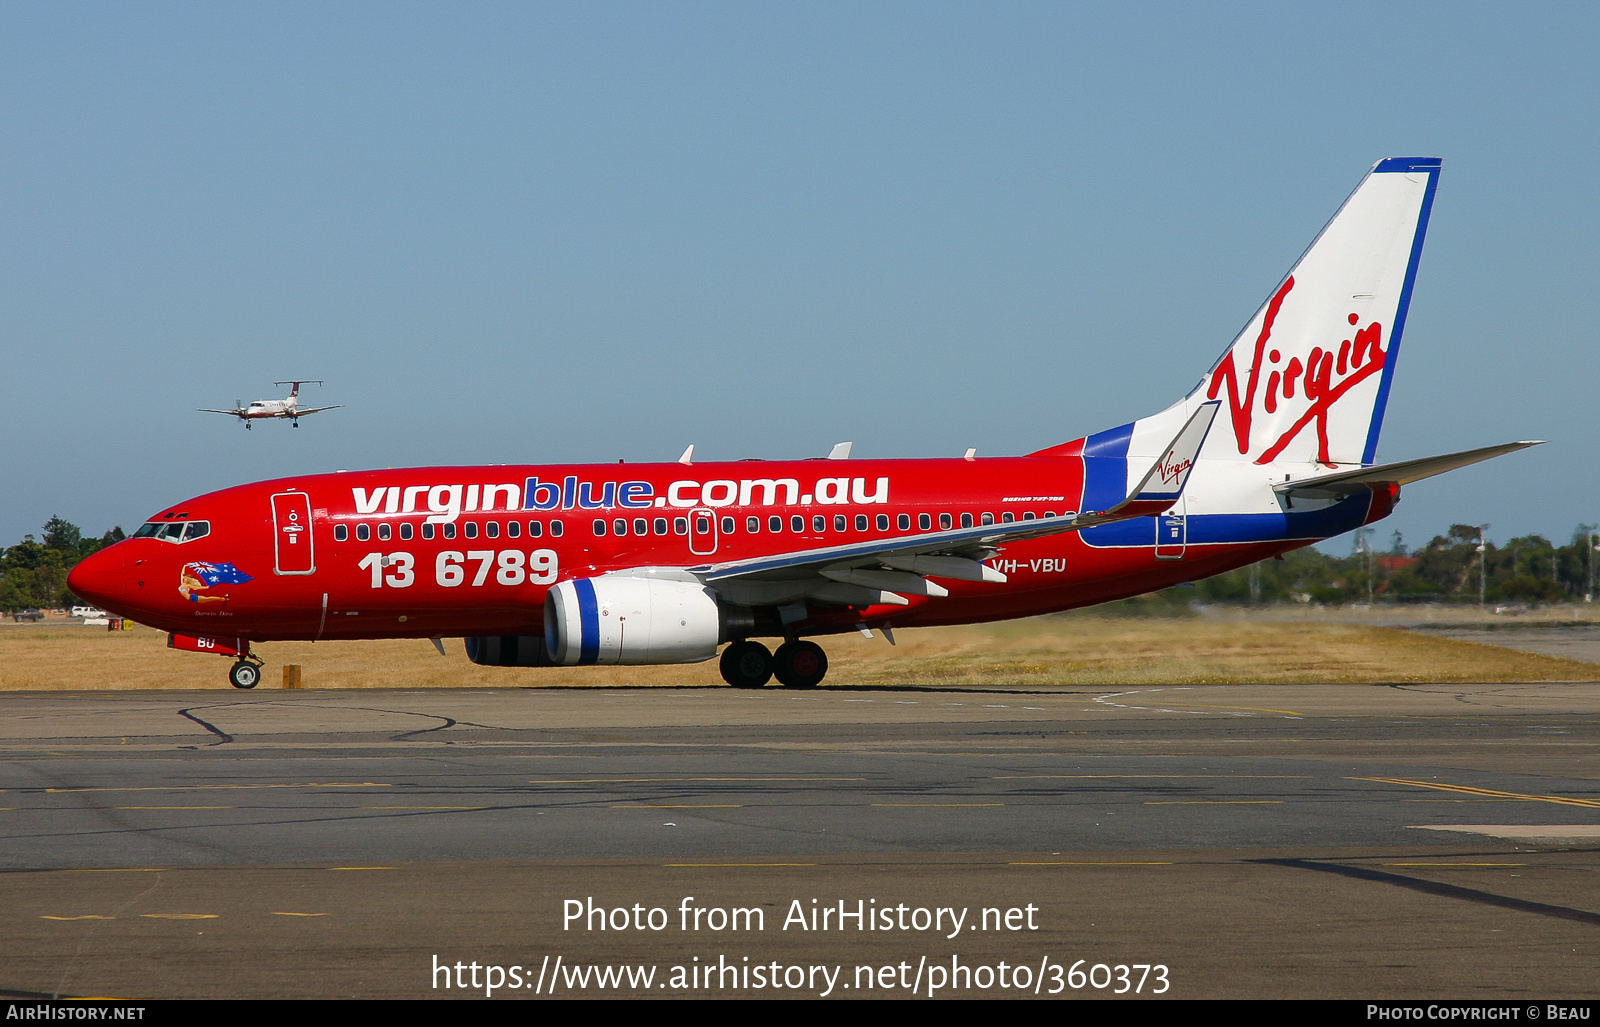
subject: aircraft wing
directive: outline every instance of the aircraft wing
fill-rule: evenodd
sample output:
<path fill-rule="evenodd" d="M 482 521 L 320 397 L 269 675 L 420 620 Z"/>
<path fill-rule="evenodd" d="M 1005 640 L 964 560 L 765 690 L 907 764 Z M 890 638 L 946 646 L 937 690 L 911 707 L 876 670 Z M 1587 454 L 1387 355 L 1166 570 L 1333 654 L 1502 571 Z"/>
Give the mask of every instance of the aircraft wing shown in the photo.
<path fill-rule="evenodd" d="M 244 416 L 244 411 L 240 409 L 219 409 L 197 408 L 197 412 L 214 412 L 228 414 L 236 416 Z"/>
<path fill-rule="evenodd" d="M 1130 518 L 1162 514 L 1177 502 L 1220 403 L 1205 403 L 1186 423 L 1163 454 L 1124 499 L 1109 509 L 896 537 L 699 566 L 687 570 L 733 601 L 760 604 L 793 602 L 807 598 L 850 605 L 907 604 L 903 594 L 942 596 L 948 592 L 928 577 L 1003 583 L 1005 575 L 983 563 L 1005 544 L 1081 530 Z"/>
<path fill-rule="evenodd" d="M 1542 441 L 1521 441 L 1451 454 L 1354 469 L 1300 480 L 1280 483 L 1273 485 L 1275 492 L 1292 498 L 1297 495 L 1313 498 L 1331 498 L 1362 492 L 1377 484 L 1407 484 L 1508 453 L 1542 444 Z"/>
<path fill-rule="evenodd" d="M 297 409 L 291 416 L 303 416 L 331 409 L 339 408 L 345 406 L 342 404 L 327 406 L 303 409 Z"/>

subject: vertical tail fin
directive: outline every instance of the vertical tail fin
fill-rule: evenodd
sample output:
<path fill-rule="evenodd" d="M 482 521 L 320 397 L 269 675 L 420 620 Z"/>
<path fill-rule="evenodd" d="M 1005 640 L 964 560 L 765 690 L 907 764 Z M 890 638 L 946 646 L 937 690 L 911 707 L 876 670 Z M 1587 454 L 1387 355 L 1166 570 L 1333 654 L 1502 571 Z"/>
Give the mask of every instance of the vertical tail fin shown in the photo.
<path fill-rule="evenodd" d="M 1203 401 L 1222 400 L 1227 416 L 1207 455 L 1212 458 L 1235 458 L 1261 464 L 1278 462 L 1311 463 L 1332 467 L 1373 462 L 1440 167 L 1438 158 L 1389 158 L 1375 165 L 1182 407 L 1188 409 Z"/>

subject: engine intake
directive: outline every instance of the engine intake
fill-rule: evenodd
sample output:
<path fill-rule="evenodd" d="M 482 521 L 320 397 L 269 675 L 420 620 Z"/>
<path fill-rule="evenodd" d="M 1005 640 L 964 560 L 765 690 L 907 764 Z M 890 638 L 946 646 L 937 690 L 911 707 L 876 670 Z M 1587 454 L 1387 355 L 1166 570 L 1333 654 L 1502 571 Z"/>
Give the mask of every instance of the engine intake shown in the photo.
<path fill-rule="evenodd" d="M 715 657 L 718 645 L 750 617 L 721 608 L 712 591 L 697 582 L 618 575 L 607 575 L 563 581 L 548 590 L 544 611 L 545 641 L 551 661 L 557 665 L 610 664 L 638 665 L 700 662 Z"/>

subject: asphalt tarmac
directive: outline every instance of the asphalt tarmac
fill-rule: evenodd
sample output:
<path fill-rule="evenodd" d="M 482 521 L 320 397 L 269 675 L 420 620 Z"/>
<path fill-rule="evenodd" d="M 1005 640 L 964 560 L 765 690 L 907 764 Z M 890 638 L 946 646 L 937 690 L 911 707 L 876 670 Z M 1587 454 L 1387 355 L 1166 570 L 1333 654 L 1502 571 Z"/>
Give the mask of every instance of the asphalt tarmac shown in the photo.
<path fill-rule="evenodd" d="M 1107 996 L 1550 999 L 1599 997 L 1600 685 L 1543 683 L 1510 685 L 1276 685 L 1024 690 L 685 689 L 290 692 L 8 693 L 0 703 L 0 994 L 162 997 L 467 997 L 524 998 L 575 995 L 908 997 Z"/>

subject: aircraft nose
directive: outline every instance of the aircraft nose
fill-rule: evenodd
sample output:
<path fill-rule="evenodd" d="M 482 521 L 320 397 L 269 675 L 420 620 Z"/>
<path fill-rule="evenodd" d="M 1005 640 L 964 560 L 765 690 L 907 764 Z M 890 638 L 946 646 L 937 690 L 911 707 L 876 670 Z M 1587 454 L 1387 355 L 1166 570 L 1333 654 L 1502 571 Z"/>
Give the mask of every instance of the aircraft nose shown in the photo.
<path fill-rule="evenodd" d="M 121 600 L 125 592 L 123 554 L 116 545 L 108 549 L 92 554 L 74 567 L 68 577 L 68 588 L 74 595 L 107 609 L 122 605 Z"/>

